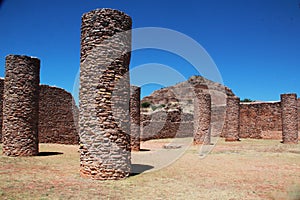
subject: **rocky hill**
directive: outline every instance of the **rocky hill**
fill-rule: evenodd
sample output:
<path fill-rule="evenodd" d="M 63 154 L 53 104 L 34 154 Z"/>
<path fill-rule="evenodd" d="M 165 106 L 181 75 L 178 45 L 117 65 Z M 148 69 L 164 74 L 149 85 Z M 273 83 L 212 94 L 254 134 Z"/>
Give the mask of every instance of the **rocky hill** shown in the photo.
<path fill-rule="evenodd" d="M 212 102 L 212 106 L 221 106 L 226 104 L 226 96 L 235 96 L 233 92 L 227 87 L 215 82 L 209 80 L 201 76 L 191 76 L 187 81 L 176 84 L 176 85 L 160 89 L 155 91 L 149 96 L 144 97 L 141 102 L 142 104 L 142 112 L 147 113 L 162 109 L 166 110 L 173 109 L 179 109 L 186 113 L 193 113 L 193 102 L 195 91 L 198 91 L 211 94 Z"/>

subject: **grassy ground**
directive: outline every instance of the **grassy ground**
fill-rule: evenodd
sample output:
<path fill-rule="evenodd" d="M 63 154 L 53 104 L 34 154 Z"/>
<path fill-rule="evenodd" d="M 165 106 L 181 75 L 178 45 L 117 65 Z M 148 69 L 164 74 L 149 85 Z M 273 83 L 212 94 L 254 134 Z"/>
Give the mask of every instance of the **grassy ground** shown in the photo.
<path fill-rule="evenodd" d="M 0 199 L 118 199 L 229 199 L 287 199 L 300 200 L 300 145 L 284 145 L 272 140 L 245 140 L 241 142 L 229 143 L 220 140 L 212 152 L 204 159 L 199 158 L 197 148 L 193 146 L 188 149 L 183 156 L 171 165 L 163 169 L 139 174 L 120 181 L 96 181 L 80 178 L 79 173 L 79 155 L 77 146 L 46 144 L 40 144 L 40 150 L 43 156 L 22 158 L 15 158 L 0 156 Z M 160 147 L 161 141 L 150 141 L 142 144 L 152 151 L 135 153 L 140 155 L 154 151 L 151 147 Z M 1 145 L 0 154 L 2 155 Z"/>

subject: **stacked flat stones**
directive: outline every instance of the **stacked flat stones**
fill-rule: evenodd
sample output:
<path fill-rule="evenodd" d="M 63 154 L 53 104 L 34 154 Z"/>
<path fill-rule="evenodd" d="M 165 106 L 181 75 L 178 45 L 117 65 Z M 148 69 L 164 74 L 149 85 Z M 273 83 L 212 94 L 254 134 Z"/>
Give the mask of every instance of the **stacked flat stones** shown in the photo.
<path fill-rule="evenodd" d="M 130 109 L 131 127 L 131 150 L 134 151 L 139 151 L 140 149 L 140 96 L 141 88 L 136 86 L 130 86 Z"/>
<path fill-rule="evenodd" d="M 39 131 L 39 143 L 47 143 L 70 144 L 79 144 L 78 123 L 78 109 L 75 104 L 75 102 L 71 94 L 63 89 L 46 85 L 40 85 L 39 106 L 39 126 L 38 124 Z"/>
<path fill-rule="evenodd" d="M 2 143 L 2 129 L 3 113 L 3 96 L 4 84 L 4 80 L 0 78 L 0 143 Z"/>
<path fill-rule="evenodd" d="M 227 107 L 226 114 L 225 131 L 224 135 L 225 139 L 225 141 L 239 141 L 240 123 L 240 99 L 237 97 L 227 97 Z"/>
<path fill-rule="evenodd" d="M 3 106 L 3 125 L 2 129 L 3 143 L 3 154 L 9 156 L 33 156 L 38 154 L 38 125 L 39 103 L 39 87 L 40 61 L 39 59 L 26 56 L 12 55 L 6 56 L 6 70 L 4 87 Z"/>
<path fill-rule="evenodd" d="M 115 180 L 124 178 L 129 176 L 131 167 L 130 126 L 129 101 L 130 99 L 129 68 L 131 45 L 131 31 L 132 22 L 130 17 L 124 13 L 116 10 L 108 9 L 99 9 L 84 14 L 82 18 L 81 35 L 81 45 L 80 88 L 79 96 L 80 100 L 79 123 L 79 130 L 81 145 L 80 168 L 81 176 L 99 180 Z"/>
<path fill-rule="evenodd" d="M 281 97 L 282 118 L 282 135 L 283 143 L 288 143 L 297 144 L 298 142 L 298 119 L 297 100 L 297 95 L 295 94 L 282 94 Z"/>
<path fill-rule="evenodd" d="M 211 134 L 210 130 L 211 120 L 211 95 L 207 93 L 196 93 L 195 95 L 196 97 L 194 101 L 194 144 L 202 144 L 209 145 L 211 142 Z"/>

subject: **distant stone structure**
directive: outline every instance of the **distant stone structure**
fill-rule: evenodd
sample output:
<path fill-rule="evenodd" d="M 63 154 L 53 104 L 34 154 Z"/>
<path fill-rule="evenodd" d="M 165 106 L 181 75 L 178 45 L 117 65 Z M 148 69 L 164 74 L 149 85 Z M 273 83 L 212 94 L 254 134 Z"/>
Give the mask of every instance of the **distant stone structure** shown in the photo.
<path fill-rule="evenodd" d="M 81 35 L 81 39 L 80 92 L 79 97 L 80 101 L 79 128 L 81 145 L 80 168 L 80 172 L 81 176 L 101 180 L 115 180 L 124 178 L 129 176 L 131 167 L 130 126 L 129 101 L 130 97 L 129 72 L 129 67 L 131 47 L 131 31 L 132 22 L 130 17 L 124 13 L 116 10 L 108 9 L 99 9 L 84 14 L 82 18 Z"/>
<path fill-rule="evenodd" d="M 193 114 L 185 113 L 178 109 L 172 110 L 162 110 L 149 114 L 141 113 L 141 140 L 144 141 L 153 139 L 174 138 L 193 137 Z"/>
<path fill-rule="evenodd" d="M 241 101 L 240 108 L 240 138 L 264 139 L 275 139 L 280 140 L 282 137 L 282 131 L 281 108 L 281 102 L 260 102 L 242 103 Z"/>
<path fill-rule="evenodd" d="M 194 103 L 194 144 L 200 144 L 209 145 L 211 142 L 211 98 L 210 94 L 206 93 L 196 93 L 196 97 Z"/>
<path fill-rule="evenodd" d="M 134 85 L 130 86 L 130 111 L 131 125 L 130 130 L 131 128 L 131 150 L 134 151 L 139 151 L 140 149 L 140 106 L 140 98 L 141 88 L 136 86 L 132 86 Z"/>
<path fill-rule="evenodd" d="M 240 99 L 237 97 L 228 97 L 227 100 L 226 120 L 225 122 L 224 133 L 225 141 L 231 142 L 232 141 L 239 141 L 240 127 Z"/>
<path fill-rule="evenodd" d="M 39 142 L 42 143 L 72 144 L 79 144 L 78 123 L 78 116 L 79 112 L 74 100 L 71 94 L 63 89 L 46 85 L 40 85 L 39 104 L 39 122 L 38 126 L 39 136 Z"/>
<path fill-rule="evenodd" d="M 297 95 L 295 94 L 282 94 L 281 97 L 282 118 L 282 135 L 283 143 L 290 143 L 297 144 L 298 142 L 298 120 L 297 101 Z"/>
<path fill-rule="evenodd" d="M 3 145 L 3 154 L 9 156 L 33 156 L 37 155 L 39 151 L 38 144 L 38 124 L 39 102 L 40 61 L 39 59 L 26 56 L 12 55 L 8 55 L 6 58 L 6 69 L 3 102 L 3 125 L 2 129 Z"/>

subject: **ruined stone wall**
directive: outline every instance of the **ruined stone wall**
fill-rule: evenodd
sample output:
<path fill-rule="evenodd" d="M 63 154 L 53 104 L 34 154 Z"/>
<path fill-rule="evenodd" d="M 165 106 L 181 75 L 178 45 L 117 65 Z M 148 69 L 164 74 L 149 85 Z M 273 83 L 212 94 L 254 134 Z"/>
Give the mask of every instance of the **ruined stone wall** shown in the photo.
<path fill-rule="evenodd" d="M 298 142 L 298 119 L 297 100 L 297 95 L 295 94 L 282 94 L 281 97 L 282 120 L 282 135 L 283 143 L 292 143 L 297 144 Z"/>
<path fill-rule="evenodd" d="M 116 10 L 108 9 L 99 9 L 84 14 L 82 18 L 81 33 L 80 84 L 80 90 L 79 95 L 80 103 L 79 126 L 80 137 L 82 146 L 80 158 L 80 172 L 82 177 L 89 177 L 93 179 L 105 180 L 120 179 L 129 176 L 131 166 L 130 127 L 129 98 L 130 100 L 129 68 L 131 45 L 131 31 L 132 22 L 130 17 L 124 13 Z"/>
<path fill-rule="evenodd" d="M 227 105 L 226 112 L 226 117 L 224 129 L 224 133 L 225 141 L 237 141 L 239 140 L 240 128 L 240 99 L 237 97 L 228 97 L 226 107 Z"/>
<path fill-rule="evenodd" d="M 194 144 L 210 144 L 211 130 L 211 98 L 210 94 L 200 93 L 195 95 L 197 96 L 196 97 L 194 101 Z"/>
<path fill-rule="evenodd" d="M 79 144 L 78 123 L 78 109 L 75 104 L 73 97 L 70 93 L 62 89 L 45 85 L 40 85 L 39 106 L 39 123 L 38 127 L 39 131 L 39 143 L 47 143 L 70 144 Z"/>
<path fill-rule="evenodd" d="M 281 131 L 282 131 L 281 108 L 281 102 L 267 103 L 257 103 L 240 103 L 240 138 L 268 139 L 281 139 L 282 135 Z"/>
<path fill-rule="evenodd" d="M 39 99 L 40 63 L 39 59 L 26 56 L 10 55 L 6 57 L 6 65 L 4 90 L 3 101 L 3 125 L 2 129 L 3 149 L 3 154 L 9 156 L 32 156 L 37 155 L 39 151 L 38 144 L 38 133 Z"/>
<path fill-rule="evenodd" d="M 140 96 L 141 88 L 136 86 L 130 86 L 130 112 L 131 128 L 130 126 L 131 132 L 131 150 L 135 151 L 139 151 L 140 149 Z"/>
<path fill-rule="evenodd" d="M 187 137 L 193 137 L 193 114 L 183 113 L 179 110 L 171 110 L 169 111 L 158 111 L 151 114 L 141 114 L 141 140 L 160 139 L 164 138 Z"/>

